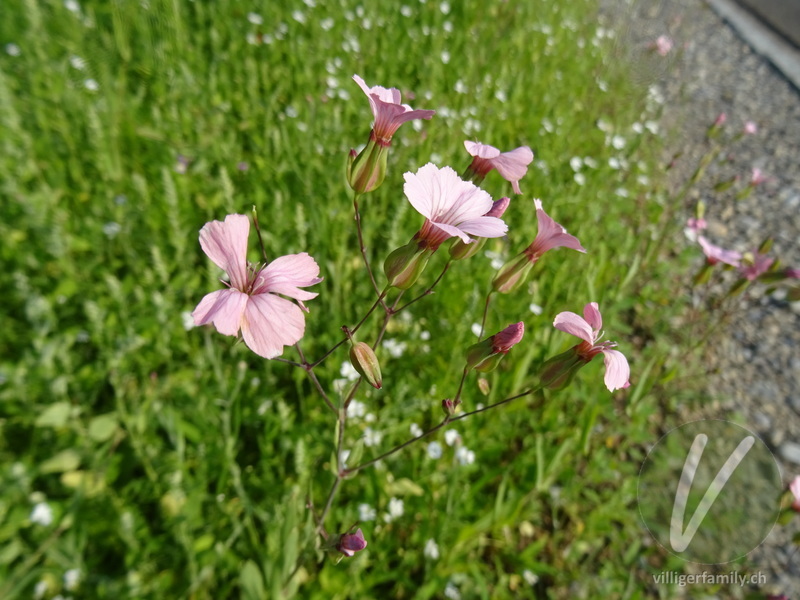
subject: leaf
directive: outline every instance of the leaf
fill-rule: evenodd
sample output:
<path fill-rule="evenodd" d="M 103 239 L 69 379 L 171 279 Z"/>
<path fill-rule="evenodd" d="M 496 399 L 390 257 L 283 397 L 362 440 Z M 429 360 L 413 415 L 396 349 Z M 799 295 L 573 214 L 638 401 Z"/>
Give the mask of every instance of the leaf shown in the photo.
<path fill-rule="evenodd" d="M 240 574 L 240 584 L 242 592 L 242 598 L 249 600 L 263 600 L 265 596 L 264 584 L 261 572 L 257 565 L 251 559 L 245 562 Z"/>
<path fill-rule="evenodd" d="M 70 448 L 59 453 L 42 463 L 39 468 L 40 473 L 44 474 L 51 473 L 58 473 L 76 470 L 80 463 L 80 457 L 77 451 Z"/>
<path fill-rule="evenodd" d="M 39 416 L 35 422 L 35 426 L 40 427 L 63 427 L 67 422 L 70 416 L 71 406 L 69 402 L 63 401 L 48 406 Z"/>
<path fill-rule="evenodd" d="M 102 442 L 106 441 L 112 437 L 116 431 L 118 422 L 114 412 L 95 417 L 90 421 L 88 429 L 88 434 L 91 439 L 97 442 Z"/>
<path fill-rule="evenodd" d="M 394 496 L 404 496 L 409 495 L 418 496 L 422 496 L 424 493 L 423 489 L 417 484 L 408 478 L 402 478 L 386 484 L 385 488 L 387 495 Z"/>

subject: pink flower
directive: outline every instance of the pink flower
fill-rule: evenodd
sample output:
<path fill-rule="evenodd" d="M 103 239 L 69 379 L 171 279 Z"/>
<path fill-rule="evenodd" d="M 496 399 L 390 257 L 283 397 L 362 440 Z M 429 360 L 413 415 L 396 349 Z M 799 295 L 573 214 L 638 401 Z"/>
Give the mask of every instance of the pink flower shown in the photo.
<path fill-rule="evenodd" d="M 739 268 L 742 255 L 738 251 L 726 250 L 712 244 L 703 236 L 699 235 L 697 240 L 707 258 L 707 262 L 712 265 L 721 262 Z"/>
<path fill-rule="evenodd" d="M 353 78 L 368 97 L 373 112 L 374 120 L 371 137 L 388 147 L 393 135 L 402 124 L 408 121 L 418 119 L 430 119 L 436 112 L 432 110 L 413 110 L 409 105 L 401 104 L 401 92 L 395 88 L 385 88 L 381 86 L 368 87 L 360 76 L 354 74 Z"/>
<path fill-rule="evenodd" d="M 800 476 L 796 476 L 789 485 L 789 489 L 793 495 L 794 499 L 791 506 L 794 511 L 800 512 Z"/>
<path fill-rule="evenodd" d="M 626 357 L 621 352 L 611 349 L 618 345 L 614 342 L 606 341 L 598 344 L 597 340 L 601 337 L 602 320 L 597 303 L 593 302 L 584 306 L 584 317 L 568 311 L 560 313 L 555 317 L 554 324 L 555 328 L 585 340 L 575 348 L 577 355 L 585 361 L 588 362 L 598 354 L 603 353 L 606 370 L 604 380 L 606 387 L 612 392 L 617 389 L 626 388 L 630 385 L 629 381 L 630 371 Z"/>
<path fill-rule="evenodd" d="M 359 528 L 355 534 L 345 534 L 341 536 L 337 548 L 341 552 L 346 556 L 351 557 L 357 552 L 367 548 L 367 542 L 364 537 L 361 529 Z"/>
<path fill-rule="evenodd" d="M 757 133 L 758 129 L 757 124 L 752 121 L 745 121 L 743 128 L 743 135 L 753 135 Z"/>
<path fill-rule="evenodd" d="M 673 39 L 666 35 L 661 35 L 653 42 L 649 46 L 650 48 L 655 50 L 658 54 L 662 56 L 666 56 L 670 52 L 674 45 Z"/>
<path fill-rule="evenodd" d="M 466 359 L 467 367 L 482 372 L 490 372 L 494 370 L 502 359 L 513 347 L 520 342 L 524 334 L 524 322 L 520 322 L 509 325 L 501 331 L 469 347 L 466 353 Z"/>
<path fill-rule="evenodd" d="M 492 352 L 507 354 L 513 346 L 520 342 L 524 334 L 524 322 L 520 322 L 511 324 L 501 331 L 489 338 L 492 344 Z"/>
<path fill-rule="evenodd" d="M 757 186 L 765 182 L 768 178 L 764 174 L 759 168 L 752 168 L 751 177 L 749 183 L 750 186 L 753 187 Z"/>
<path fill-rule="evenodd" d="M 502 153 L 495 147 L 465 140 L 464 145 L 469 154 L 474 157 L 465 174 L 476 183 L 480 183 L 492 169 L 496 169 L 504 179 L 510 182 L 515 193 L 520 194 L 519 180 L 527 173 L 527 169 L 534 157 L 533 153 L 529 147 L 523 146 L 511 151 Z"/>
<path fill-rule="evenodd" d="M 214 221 L 206 224 L 200 231 L 200 243 L 203 250 L 211 260 L 229 275 L 228 288 L 205 295 L 192 314 L 196 325 L 212 323 L 221 334 L 235 336 L 241 330 L 245 344 L 258 355 L 270 359 L 282 354 L 284 346 L 295 344 L 303 337 L 305 328 L 304 317 L 300 307 L 307 311 L 302 303 L 319 295 L 298 288 L 320 283 L 318 264 L 306 253 L 281 256 L 265 266 L 250 265 L 246 259 L 250 223 L 247 215 L 227 215 L 224 222 Z M 282 297 L 281 295 L 296 299 L 300 306 Z"/>
<path fill-rule="evenodd" d="M 699 233 L 707 228 L 707 223 L 705 219 L 701 218 L 688 218 L 686 224 L 688 229 L 696 233 Z"/>
<path fill-rule="evenodd" d="M 757 252 L 744 254 L 738 267 L 740 274 L 748 280 L 753 281 L 768 270 L 774 262 L 774 259 L 769 257 L 765 254 Z"/>
<path fill-rule="evenodd" d="M 494 207 L 490 195 L 469 182 L 462 180 L 451 167 L 438 168 L 430 162 L 419 169 L 416 174 L 405 173 L 404 192 L 412 206 L 421 214 L 427 218 L 423 227 L 415 236 L 418 246 L 435 250 L 446 239 L 456 236 L 466 243 L 473 241 L 468 234 L 488 238 L 501 237 L 507 232 L 507 225 L 499 218 L 485 215 Z"/>
<path fill-rule="evenodd" d="M 726 113 L 723 112 L 718 115 L 713 124 L 714 127 L 720 127 L 726 123 L 727 117 Z"/>
<path fill-rule="evenodd" d="M 541 200 L 534 199 L 537 216 L 538 229 L 537 236 L 531 244 L 524 252 L 528 257 L 531 262 L 536 262 L 543 254 L 549 250 L 560 247 L 565 247 L 585 253 L 586 251 L 575 236 L 570 235 L 564 227 L 554 221 L 543 209 Z"/>

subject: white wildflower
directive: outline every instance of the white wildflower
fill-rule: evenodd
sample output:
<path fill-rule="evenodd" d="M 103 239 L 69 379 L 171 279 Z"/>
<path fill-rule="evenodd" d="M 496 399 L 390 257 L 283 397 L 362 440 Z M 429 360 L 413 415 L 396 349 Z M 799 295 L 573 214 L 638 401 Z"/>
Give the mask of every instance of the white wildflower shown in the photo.
<path fill-rule="evenodd" d="M 428 444 L 427 449 L 427 453 L 429 457 L 434 460 L 438 460 L 442 456 L 443 450 L 441 444 L 437 441 L 433 441 Z"/>
<path fill-rule="evenodd" d="M 51 507 L 45 502 L 38 502 L 34 507 L 29 518 L 31 522 L 44 526 L 49 526 L 53 520 L 53 512 Z"/>
<path fill-rule="evenodd" d="M 475 459 L 475 453 L 464 446 L 460 446 L 456 451 L 455 456 L 458 461 L 461 465 L 469 465 L 474 463 Z"/>
<path fill-rule="evenodd" d="M 359 521 L 363 522 L 375 520 L 377 514 L 376 509 L 369 505 L 370 504 L 362 503 L 358 505 Z"/>
<path fill-rule="evenodd" d="M 439 558 L 440 554 L 438 546 L 435 540 L 431 538 L 432 539 L 428 539 L 424 547 L 424 551 L 423 552 L 425 557 L 432 560 L 436 560 Z"/>

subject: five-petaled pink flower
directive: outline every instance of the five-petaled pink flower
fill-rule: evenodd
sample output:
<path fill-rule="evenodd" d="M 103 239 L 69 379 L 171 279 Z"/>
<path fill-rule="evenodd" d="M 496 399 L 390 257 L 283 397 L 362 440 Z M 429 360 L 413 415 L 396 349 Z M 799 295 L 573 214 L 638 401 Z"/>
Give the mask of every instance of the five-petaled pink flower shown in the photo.
<path fill-rule="evenodd" d="M 800 512 L 800 476 L 796 476 L 789 484 L 789 489 L 793 496 L 793 501 L 791 506 L 794 511 Z"/>
<path fill-rule="evenodd" d="M 464 144 L 467 151 L 474 158 L 467 169 L 466 176 L 479 184 L 492 169 L 497 169 L 501 176 L 512 184 L 512 188 L 516 194 L 522 194 L 518 182 L 527 174 L 528 165 L 533 161 L 534 155 L 529 147 L 523 146 L 502 154 L 498 148 L 491 146 L 465 140 Z"/>
<path fill-rule="evenodd" d="M 226 216 L 225 221 L 211 221 L 200 230 L 200 243 L 203 250 L 211 260 L 229 275 L 228 288 L 205 295 L 192 314 L 196 325 L 212 323 L 221 334 L 235 336 L 241 330 L 245 344 L 258 355 L 270 359 L 282 354 L 284 346 L 293 345 L 304 336 L 305 320 L 300 307 L 307 311 L 302 303 L 319 295 L 299 289 L 319 283 L 319 267 L 312 257 L 305 253 L 282 256 L 264 266 L 249 264 L 246 259 L 250 223 L 247 216 L 235 214 Z M 280 296 L 287 296 L 298 301 L 299 305 Z"/>
<path fill-rule="evenodd" d="M 702 235 L 698 235 L 697 240 L 707 258 L 708 264 L 712 265 L 721 262 L 738 268 L 740 266 L 742 255 L 739 251 L 726 250 L 711 243 Z"/>
<path fill-rule="evenodd" d="M 655 50 L 658 54 L 662 56 L 666 56 L 672 49 L 674 45 L 672 38 L 667 35 L 660 35 L 655 41 L 651 43 L 649 47 Z"/>
<path fill-rule="evenodd" d="M 751 177 L 748 183 L 748 186 L 755 187 L 767 181 L 768 177 L 758 168 L 754 167 L 751 172 Z"/>
<path fill-rule="evenodd" d="M 405 173 L 404 192 L 410 203 L 426 220 L 422 228 L 414 237 L 419 247 L 434 250 L 448 238 L 456 236 L 466 243 L 470 243 L 472 239 L 469 234 L 485 238 L 502 237 L 507 231 L 507 226 L 499 217 L 485 216 L 493 207 L 493 202 L 488 193 L 477 187 L 472 183 L 461 179 L 451 167 L 440 168 L 429 162 L 415 173 Z"/>
<path fill-rule="evenodd" d="M 743 131 L 742 131 L 744 135 L 753 135 L 757 133 L 758 129 L 757 124 L 752 121 L 746 121 L 743 127 Z"/>
<path fill-rule="evenodd" d="M 598 354 L 603 353 L 606 371 L 604 379 L 605 385 L 611 391 L 629 387 L 630 369 L 626 358 L 621 352 L 612 349 L 618 344 L 614 342 L 606 341 L 598 343 L 598 339 L 602 336 L 602 321 L 597 302 L 591 302 L 584 307 L 584 317 L 568 311 L 560 313 L 555 317 L 554 324 L 555 328 L 580 338 L 584 341 L 574 348 L 580 358 L 588 362 Z"/>
<path fill-rule="evenodd" d="M 385 88 L 381 86 L 368 87 L 360 76 L 354 74 L 353 78 L 368 97 L 374 117 L 374 122 L 371 135 L 377 142 L 387 146 L 390 144 L 393 135 L 402 124 L 408 121 L 418 119 L 430 119 L 436 112 L 432 110 L 414 110 L 408 105 L 401 103 L 401 92 L 395 88 Z"/>
<path fill-rule="evenodd" d="M 367 548 L 367 542 L 364 537 L 361 529 L 360 528 L 353 534 L 350 533 L 342 535 L 336 548 L 346 556 L 351 557 L 357 552 Z"/>

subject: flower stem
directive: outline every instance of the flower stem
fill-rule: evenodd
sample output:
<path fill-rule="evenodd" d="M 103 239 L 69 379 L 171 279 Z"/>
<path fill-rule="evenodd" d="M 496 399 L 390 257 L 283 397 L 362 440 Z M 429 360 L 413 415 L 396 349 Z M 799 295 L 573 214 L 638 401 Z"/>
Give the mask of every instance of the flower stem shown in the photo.
<path fill-rule="evenodd" d="M 268 261 L 268 259 L 263 241 L 261 232 L 260 227 L 258 221 L 257 210 L 254 204 L 252 210 L 253 215 L 253 219 L 254 225 L 264 261 L 266 264 Z"/>
<path fill-rule="evenodd" d="M 483 314 L 481 324 L 481 331 L 479 339 L 482 339 L 485 331 L 485 326 L 487 318 L 489 306 L 492 294 L 493 294 L 494 290 L 490 290 L 487 294 Z"/>
<path fill-rule="evenodd" d="M 441 280 L 445 274 L 448 270 L 452 262 L 451 258 L 445 265 L 442 271 L 437 278 L 423 293 L 418 296 L 397 309 L 392 308 L 395 314 L 400 312 L 412 304 L 425 297 L 433 293 L 434 288 Z"/>
<path fill-rule="evenodd" d="M 301 360 L 301 365 L 308 374 L 312 382 L 322 397 L 329 409 L 338 415 L 339 413 L 324 390 L 313 370 L 314 366 L 306 360 L 305 356 L 300 347 L 299 342 L 295 344 L 296 351 L 297 350 Z"/>
<path fill-rule="evenodd" d="M 356 193 L 353 200 L 354 212 L 357 229 L 358 238 L 361 254 L 365 264 L 370 280 L 381 305 L 386 309 L 386 305 L 383 299 L 383 295 L 379 288 L 369 263 L 364 242 L 358 203 L 358 193 Z"/>

